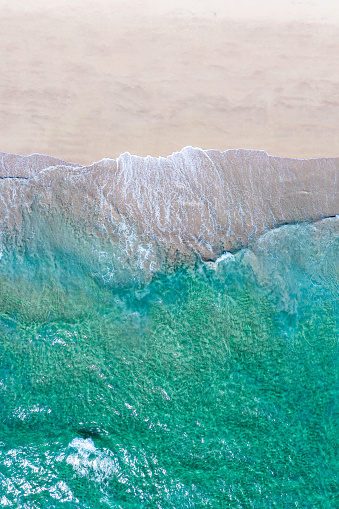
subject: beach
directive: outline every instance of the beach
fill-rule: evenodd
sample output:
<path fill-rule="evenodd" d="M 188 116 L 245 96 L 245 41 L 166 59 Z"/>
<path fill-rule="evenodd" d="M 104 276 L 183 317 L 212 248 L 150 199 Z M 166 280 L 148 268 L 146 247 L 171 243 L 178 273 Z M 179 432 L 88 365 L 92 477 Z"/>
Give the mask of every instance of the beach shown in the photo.
<path fill-rule="evenodd" d="M 209 149 L 243 148 L 265 150 L 272 155 L 302 158 L 338 156 L 339 101 L 337 92 L 339 83 L 338 50 L 339 41 L 338 18 L 331 2 L 319 7 L 302 2 L 297 6 L 282 4 L 275 10 L 263 1 L 257 10 L 248 2 L 214 2 L 207 8 L 204 2 L 185 2 L 185 9 L 180 2 L 136 2 L 131 6 L 123 2 L 57 1 L 46 4 L 37 0 L 28 4 L 17 0 L 9 5 L 2 0 L 0 4 L 0 57 L 2 64 L 2 77 L 0 81 L 0 142 L 2 151 L 22 154 L 41 153 L 82 164 L 89 164 L 104 157 L 116 158 L 125 151 L 142 156 L 166 156 L 188 145 Z"/>
<path fill-rule="evenodd" d="M 0 455 L 0 506 L 30 509 L 207 509 L 338 508 L 338 412 L 339 236 L 338 73 L 339 13 L 334 0 L 275 0 L 194 0 L 178 1 L 62 0 L 0 1 Z"/>

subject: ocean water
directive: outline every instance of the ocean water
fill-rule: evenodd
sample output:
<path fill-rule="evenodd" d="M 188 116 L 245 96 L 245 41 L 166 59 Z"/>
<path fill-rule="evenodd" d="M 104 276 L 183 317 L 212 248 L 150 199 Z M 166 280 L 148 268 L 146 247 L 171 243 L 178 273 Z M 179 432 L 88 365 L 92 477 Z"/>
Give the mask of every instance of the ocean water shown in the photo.
<path fill-rule="evenodd" d="M 273 227 L 233 252 L 223 251 L 209 259 L 196 252 L 190 256 L 165 257 L 163 244 L 147 265 L 148 253 L 144 244 L 131 234 L 129 249 L 137 254 L 129 259 L 124 246 L 106 236 L 92 233 L 52 210 L 46 216 L 34 203 L 9 230 L 3 222 L 1 241 L 0 276 L 0 506 L 30 509 L 51 508 L 164 508 L 338 508 L 339 392 L 338 376 L 339 278 L 339 217 Z M 11 179 L 10 185 L 21 185 L 18 179 Z"/>

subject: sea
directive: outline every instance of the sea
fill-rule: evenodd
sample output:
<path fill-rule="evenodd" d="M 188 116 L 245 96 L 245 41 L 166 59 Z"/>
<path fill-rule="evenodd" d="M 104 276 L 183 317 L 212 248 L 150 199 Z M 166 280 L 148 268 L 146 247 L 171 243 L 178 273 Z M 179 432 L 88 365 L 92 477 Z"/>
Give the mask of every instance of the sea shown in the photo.
<path fill-rule="evenodd" d="M 27 509 L 183 509 L 194 508 L 269 509 L 334 509 L 338 508 L 339 394 L 339 230 L 338 159 L 290 160 L 255 151 L 229 151 L 222 153 L 188 147 L 168 158 L 139 158 L 126 153 L 117 160 L 104 160 L 86 167 L 38 155 L 27 157 L 2 154 L 0 186 L 0 506 Z"/>

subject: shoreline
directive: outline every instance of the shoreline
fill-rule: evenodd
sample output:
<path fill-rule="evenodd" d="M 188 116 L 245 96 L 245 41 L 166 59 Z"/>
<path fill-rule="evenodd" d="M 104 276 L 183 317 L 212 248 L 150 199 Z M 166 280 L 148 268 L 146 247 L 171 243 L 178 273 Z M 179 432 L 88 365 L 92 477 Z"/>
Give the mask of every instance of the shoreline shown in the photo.
<path fill-rule="evenodd" d="M 6 152 L 0 149 L 0 157 L 8 156 L 20 159 L 47 159 L 53 160 L 60 165 L 78 167 L 87 167 L 107 161 L 115 161 L 125 155 L 145 159 L 149 158 L 161 160 L 166 159 L 181 153 L 183 150 L 188 149 L 200 150 L 204 152 L 215 151 L 225 154 L 229 152 L 244 152 L 261 153 L 270 158 L 286 160 L 301 161 L 333 160 L 339 159 L 339 155 L 335 156 L 322 156 L 305 158 L 301 157 L 282 156 L 270 153 L 266 150 L 262 149 L 254 149 L 243 147 L 222 149 L 214 148 L 205 148 L 189 145 L 187 145 L 166 155 L 153 156 L 151 153 L 144 156 L 127 150 L 121 153 L 115 158 L 107 157 L 103 157 L 85 165 L 75 161 L 68 161 L 61 159 L 57 156 L 45 153 L 33 152 L 29 154 L 22 154 L 15 152 Z"/>
<path fill-rule="evenodd" d="M 28 213 L 36 224 L 53 221 L 53 214 L 62 215 L 62 223 L 73 225 L 74 231 L 83 228 L 86 236 L 94 234 L 98 239 L 103 238 L 126 247 L 128 256 L 129 249 L 140 251 L 148 260 L 157 259 L 157 249 L 164 250 L 173 260 L 177 253 L 190 257 L 194 252 L 206 260 L 217 259 L 224 251 L 234 251 L 246 246 L 269 230 L 285 224 L 314 221 L 339 214 L 338 186 L 339 158 L 326 158 L 303 160 L 270 156 L 264 151 L 239 150 L 203 150 L 189 146 L 165 158 L 141 157 L 125 153 L 116 159 L 103 159 L 90 165 L 81 166 L 45 156 L 19 156 L 2 154 L 0 161 L 0 183 L 3 199 L 1 204 L 2 226 L 6 231 L 25 236 L 23 217 Z"/>

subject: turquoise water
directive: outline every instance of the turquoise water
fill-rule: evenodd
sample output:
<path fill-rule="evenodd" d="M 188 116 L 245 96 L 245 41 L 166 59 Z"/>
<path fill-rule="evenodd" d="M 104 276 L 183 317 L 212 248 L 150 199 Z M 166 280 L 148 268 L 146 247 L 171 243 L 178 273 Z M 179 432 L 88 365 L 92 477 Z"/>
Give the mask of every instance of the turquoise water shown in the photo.
<path fill-rule="evenodd" d="M 338 324 L 339 254 L 338 219 L 329 219 L 316 224 L 285 226 L 270 232 L 247 249 L 218 258 L 217 263 L 196 261 L 195 265 L 163 266 L 155 275 L 121 261 L 117 248 L 69 230 L 40 225 L 24 241 L 4 242 L 0 264 L 0 442 L 0 506 L 30 508 L 274 508 L 338 508 L 338 388 Z"/>

